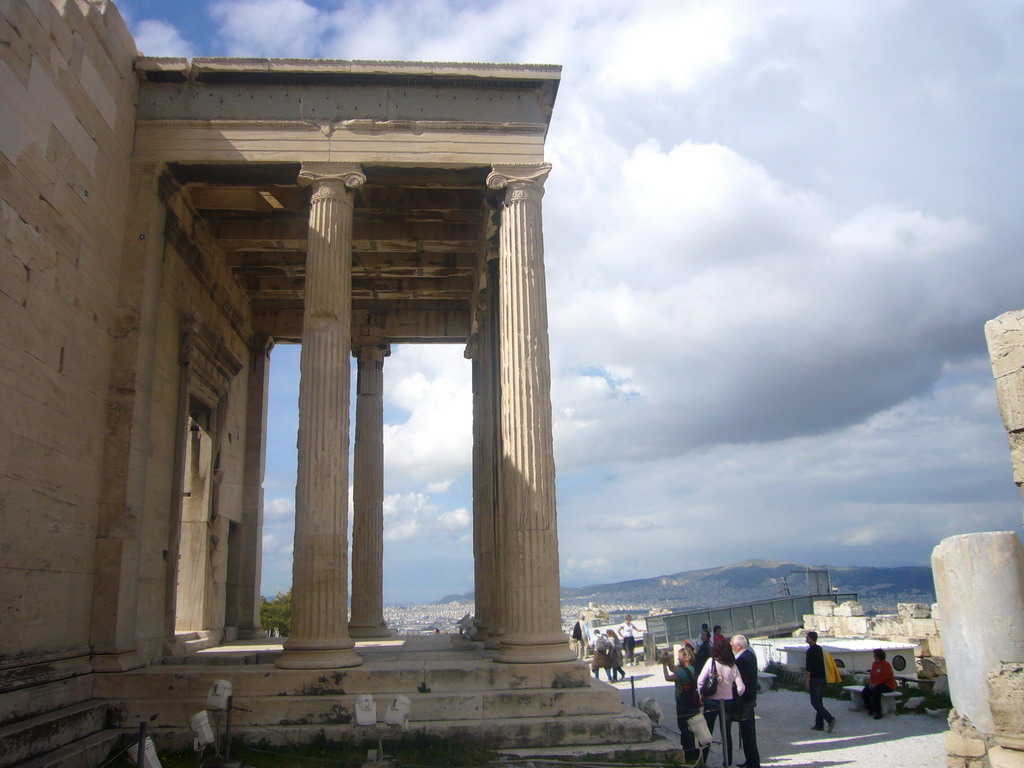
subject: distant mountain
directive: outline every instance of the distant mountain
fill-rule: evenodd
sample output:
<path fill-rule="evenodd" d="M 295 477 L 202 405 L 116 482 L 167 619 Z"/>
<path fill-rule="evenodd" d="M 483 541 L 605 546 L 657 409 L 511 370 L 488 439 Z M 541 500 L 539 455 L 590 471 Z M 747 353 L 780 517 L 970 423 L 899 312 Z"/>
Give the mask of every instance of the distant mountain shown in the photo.
<path fill-rule="evenodd" d="M 935 602 L 935 595 L 931 568 L 924 566 L 908 566 L 889 568 L 846 566 L 813 566 L 797 563 L 760 560 L 750 560 L 731 565 L 621 582 L 561 589 L 562 602 L 575 604 L 626 605 L 637 607 L 662 607 L 674 611 L 724 606 L 781 596 L 787 590 L 794 596 L 810 594 L 805 573 L 808 568 L 828 568 L 832 586 L 842 593 L 855 592 L 866 609 L 877 612 L 894 612 L 898 602 Z"/>
<path fill-rule="evenodd" d="M 561 597 L 564 604 L 584 606 L 591 602 L 603 607 L 642 610 L 664 608 L 673 611 L 719 607 L 776 597 L 788 590 L 794 597 L 810 593 L 805 573 L 808 568 L 829 570 L 832 586 L 842 593 L 857 593 L 861 603 L 868 611 L 878 613 L 895 612 L 897 603 L 904 602 L 934 603 L 935 595 L 931 568 L 924 566 L 908 566 L 888 568 L 848 566 L 814 566 L 798 563 L 761 560 L 750 560 L 726 566 L 682 572 L 649 578 L 571 588 L 561 588 Z M 473 601 L 473 592 L 457 595 L 449 595 L 435 602 L 440 603 Z"/>

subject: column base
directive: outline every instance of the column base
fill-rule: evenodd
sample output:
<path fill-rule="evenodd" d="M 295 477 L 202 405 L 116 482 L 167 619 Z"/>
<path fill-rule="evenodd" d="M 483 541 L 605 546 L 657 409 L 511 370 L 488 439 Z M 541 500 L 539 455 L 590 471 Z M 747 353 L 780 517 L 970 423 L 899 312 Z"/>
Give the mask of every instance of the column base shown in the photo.
<path fill-rule="evenodd" d="M 284 669 L 322 669 L 352 667 L 363 664 L 363 659 L 353 650 L 352 646 L 345 648 L 323 649 L 289 649 L 286 645 L 281 656 L 275 660 L 275 666 Z"/>
<path fill-rule="evenodd" d="M 563 634 L 545 637 L 525 637 L 503 636 L 500 640 L 500 648 L 494 653 L 493 661 L 500 663 L 546 663 L 574 661 L 578 658 L 569 645 L 567 636 Z"/>
<path fill-rule="evenodd" d="M 367 625 L 349 624 L 348 628 L 349 636 L 353 638 L 376 638 L 391 637 L 392 633 L 388 629 L 386 623 L 382 623 L 377 625 Z"/>

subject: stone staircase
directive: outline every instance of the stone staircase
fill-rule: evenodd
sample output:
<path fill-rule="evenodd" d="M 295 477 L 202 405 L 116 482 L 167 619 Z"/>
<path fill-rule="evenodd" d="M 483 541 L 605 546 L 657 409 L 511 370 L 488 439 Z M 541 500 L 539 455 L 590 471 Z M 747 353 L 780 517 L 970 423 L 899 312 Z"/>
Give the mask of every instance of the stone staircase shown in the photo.
<path fill-rule="evenodd" d="M 117 731 L 108 730 L 107 703 L 92 700 L 92 677 L 87 658 L 60 659 L 38 665 L 26 679 L 16 682 L 0 696 L 0 758 L 0 768 L 44 768 L 48 766 L 67 768 L 89 768 L 100 764 L 116 745 L 119 735 Z"/>
<path fill-rule="evenodd" d="M 187 748 L 192 744 L 187 718 L 206 707 L 207 694 L 215 679 L 233 683 L 233 734 L 254 741 L 263 739 L 274 745 L 307 742 L 322 736 L 337 742 L 383 737 L 400 738 L 402 734 L 389 726 L 356 726 L 353 713 L 357 695 L 373 694 L 380 717 L 397 694 L 410 698 L 411 710 L 407 734 L 420 733 L 483 743 L 496 748 L 612 744 L 647 744 L 653 732 L 647 715 L 621 705 L 617 689 L 594 680 L 585 664 L 578 662 L 546 664 L 495 664 L 479 645 L 446 636 L 398 638 L 358 644 L 363 665 L 339 670 L 281 670 L 271 664 L 281 647 L 231 644 L 125 673 L 95 677 L 94 698 L 109 705 L 113 724 L 133 733 L 143 720 L 160 748 Z"/>
<path fill-rule="evenodd" d="M 105 702 L 87 701 L 31 717 L 0 727 L 0 767 L 17 766 L 21 768 L 43 768 L 47 766 L 66 768 L 90 768 L 101 763 L 118 743 L 121 734 L 116 730 L 107 729 L 107 706 Z"/>

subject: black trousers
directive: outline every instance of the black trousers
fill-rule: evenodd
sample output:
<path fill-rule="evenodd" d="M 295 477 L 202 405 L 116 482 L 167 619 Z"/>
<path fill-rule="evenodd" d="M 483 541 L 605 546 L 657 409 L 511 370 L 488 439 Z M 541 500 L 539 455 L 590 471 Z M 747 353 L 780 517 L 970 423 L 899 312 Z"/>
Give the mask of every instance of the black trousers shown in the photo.
<path fill-rule="evenodd" d="M 884 693 L 890 692 L 891 689 L 883 685 L 868 685 L 863 688 L 862 694 L 865 706 L 869 714 L 881 714 L 881 707 L 882 697 Z"/>
<path fill-rule="evenodd" d="M 760 768 L 760 758 L 757 743 L 755 720 L 752 708 L 747 711 L 746 715 L 737 720 L 740 745 L 743 749 L 746 768 Z"/>
<path fill-rule="evenodd" d="M 687 762 L 695 761 L 699 755 L 699 751 L 696 747 L 694 736 L 687 725 L 687 721 L 692 717 L 700 714 L 701 710 L 683 707 L 677 702 L 677 723 L 680 734 L 681 744 L 684 750 L 684 757 Z"/>
<path fill-rule="evenodd" d="M 725 758 L 725 765 L 730 766 L 732 765 L 733 744 L 732 739 L 731 722 L 730 718 L 721 711 L 722 702 L 715 700 L 710 700 L 705 703 L 704 717 L 707 722 L 709 730 L 714 737 L 715 733 L 715 725 L 721 713 L 722 716 L 722 722 L 725 733 L 725 742 L 723 746 Z M 704 749 L 704 761 L 707 762 L 710 747 Z M 725 702 L 725 706 L 728 706 L 728 702 Z"/>

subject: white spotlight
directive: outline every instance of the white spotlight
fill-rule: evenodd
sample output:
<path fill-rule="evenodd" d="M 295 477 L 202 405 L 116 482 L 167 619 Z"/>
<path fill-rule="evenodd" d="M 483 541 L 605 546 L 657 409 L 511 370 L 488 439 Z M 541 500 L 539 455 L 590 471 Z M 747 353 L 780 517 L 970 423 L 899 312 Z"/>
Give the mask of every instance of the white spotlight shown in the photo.
<path fill-rule="evenodd" d="M 203 710 L 190 717 L 188 721 L 190 729 L 194 737 L 194 749 L 199 752 L 208 744 L 214 743 L 214 734 L 209 720 L 209 716 L 206 710 Z"/>
<path fill-rule="evenodd" d="M 144 768 L 163 768 L 158 758 L 154 742 L 151 738 L 146 737 L 144 743 L 143 760 L 142 764 Z M 128 747 L 127 753 L 130 758 L 132 765 L 138 765 L 138 744 L 136 743 Z"/>
<path fill-rule="evenodd" d="M 215 680 L 209 691 L 206 705 L 207 709 L 214 710 L 226 710 L 228 705 L 228 698 L 232 696 L 232 686 L 231 682 L 224 680 Z"/>
<path fill-rule="evenodd" d="M 411 707 L 409 698 L 403 695 L 398 695 L 388 706 L 383 719 L 386 724 L 403 728 L 407 727 L 408 720 Z"/>
<path fill-rule="evenodd" d="M 361 694 L 357 696 L 355 706 L 356 722 L 358 725 L 369 726 L 375 725 L 377 721 L 377 709 L 372 694 Z"/>

